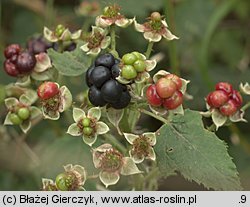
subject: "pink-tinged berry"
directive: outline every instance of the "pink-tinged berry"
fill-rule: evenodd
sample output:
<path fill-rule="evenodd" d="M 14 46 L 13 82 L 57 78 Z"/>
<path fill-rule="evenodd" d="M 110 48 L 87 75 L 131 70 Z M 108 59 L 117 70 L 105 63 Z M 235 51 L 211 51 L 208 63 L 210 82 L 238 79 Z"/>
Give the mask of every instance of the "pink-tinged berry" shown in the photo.
<path fill-rule="evenodd" d="M 177 86 L 174 81 L 171 80 L 166 78 L 161 78 L 157 81 L 156 86 L 156 90 L 158 95 L 162 98 L 168 98 L 172 96 L 175 92 L 177 90 Z"/>
<path fill-rule="evenodd" d="M 208 102 L 211 107 L 213 107 L 218 108 L 226 103 L 229 99 L 228 95 L 223 91 L 221 90 L 216 90 L 218 91 L 214 91 L 209 95 L 208 100 L 209 100 Z"/>
<path fill-rule="evenodd" d="M 164 99 L 163 104 L 163 105 L 166 109 L 171 110 L 175 109 L 180 106 L 183 102 L 183 94 L 179 91 L 177 90 L 170 98 L 166 99 Z"/>
<path fill-rule="evenodd" d="M 238 110 L 236 104 L 234 100 L 230 99 L 229 101 L 219 108 L 221 114 L 226 116 L 230 116 L 234 114 Z"/>
<path fill-rule="evenodd" d="M 226 82 L 220 82 L 218 83 L 217 83 L 215 87 L 217 89 L 215 90 L 220 90 L 224 91 L 227 95 L 231 95 L 233 91 L 233 89 L 232 85 Z"/>
<path fill-rule="evenodd" d="M 211 107 L 213 107 L 213 105 L 211 99 L 211 94 L 214 92 L 211 92 L 207 95 L 206 100 L 207 104 Z"/>
<path fill-rule="evenodd" d="M 12 44 L 8 46 L 7 46 L 4 51 L 4 54 L 7 59 L 11 58 L 14 54 L 15 55 L 19 54 L 19 53 L 21 49 L 20 45 L 16 44 Z"/>
<path fill-rule="evenodd" d="M 40 98 L 40 99 L 44 100 L 52 98 L 59 93 L 59 89 L 57 84 L 53 82 L 45 82 L 43 83 L 39 86 L 39 87 L 37 91 L 37 93 Z"/>
<path fill-rule="evenodd" d="M 19 74 L 19 72 L 16 67 L 15 64 L 14 64 L 9 60 L 11 59 L 8 59 L 4 61 L 4 69 L 6 73 L 10 76 L 17 77 Z"/>
<path fill-rule="evenodd" d="M 234 100 L 235 103 L 237 108 L 238 108 L 242 105 L 243 101 L 243 99 L 241 95 L 237 90 L 233 90 L 232 95 L 231 94 L 230 99 Z"/>
<path fill-rule="evenodd" d="M 177 75 L 173 74 L 168 74 L 164 77 L 171 80 L 177 85 L 177 90 L 180 90 L 182 86 L 182 81 Z"/>
<path fill-rule="evenodd" d="M 146 97 L 149 104 L 153 106 L 161 106 L 162 102 L 162 100 L 159 96 L 156 91 L 156 86 L 154 85 L 150 85 L 147 89 L 146 93 Z"/>

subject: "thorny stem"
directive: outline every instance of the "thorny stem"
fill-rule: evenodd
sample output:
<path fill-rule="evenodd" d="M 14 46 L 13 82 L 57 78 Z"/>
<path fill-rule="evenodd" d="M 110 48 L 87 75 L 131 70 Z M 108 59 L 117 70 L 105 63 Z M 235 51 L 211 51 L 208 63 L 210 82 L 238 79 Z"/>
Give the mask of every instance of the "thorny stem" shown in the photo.
<path fill-rule="evenodd" d="M 164 123 L 165 124 L 169 124 L 169 121 L 165 119 L 164 118 L 157 115 L 144 109 L 138 109 L 140 112 L 150 116 Z"/>
<path fill-rule="evenodd" d="M 147 48 L 146 52 L 145 53 L 146 58 L 148 59 L 150 56 L 153 49 L 154 42 L 149 42 Z"/>

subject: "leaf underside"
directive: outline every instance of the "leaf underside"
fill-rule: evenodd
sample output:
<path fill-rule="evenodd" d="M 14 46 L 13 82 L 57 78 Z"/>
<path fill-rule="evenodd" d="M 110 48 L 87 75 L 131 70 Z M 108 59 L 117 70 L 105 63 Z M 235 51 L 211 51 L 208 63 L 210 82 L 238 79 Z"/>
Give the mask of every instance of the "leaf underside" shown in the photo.
<path fill-rule="evenodd" d="M 216 190 L 242 190 L 236 167 L 228 153 L 226 144 L 215 135 L 215 134 L 204 129 L 201 115 L 197 112 L 189 110 L 186 110 L 184 116 L 178 115 L 173 118 L 171 124 L 167 125 L 166 124 L 161 127 L 157 136 L 157 143 L 155 147 L 155 151 L 157 156 L 158 165 L 162 173 L 166 176 L 173 174 L 175 172 L 179 172 L 188 180 L 197 182 L 199 184 L 203 184 L 206 188 L 210 188 Z"/>

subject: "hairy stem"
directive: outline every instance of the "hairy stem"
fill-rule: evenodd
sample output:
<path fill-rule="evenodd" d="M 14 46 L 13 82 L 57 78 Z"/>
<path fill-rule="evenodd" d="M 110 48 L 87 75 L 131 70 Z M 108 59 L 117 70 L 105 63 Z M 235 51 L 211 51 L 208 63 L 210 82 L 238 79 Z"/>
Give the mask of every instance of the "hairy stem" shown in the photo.
<path fill-rule="evenodd" d="M 166 124 L 169 124 L 169 121 L 160 116 L 157 115 L 151 112 L 144 109 L 138 109 L 140 112 L 150 116 Z"/>
<path fill-rule="evenodd" d="M 244 111 L 250 107 L 250 102 L 247 103 L 240 109 Z"/>
<path fill-rule="evenodd" d="M 145 53 L 146 58 L 148 59 L 150 56 L 153 49 L 154 42 L 149 42 L 147 48 L 146 52 Z"/>

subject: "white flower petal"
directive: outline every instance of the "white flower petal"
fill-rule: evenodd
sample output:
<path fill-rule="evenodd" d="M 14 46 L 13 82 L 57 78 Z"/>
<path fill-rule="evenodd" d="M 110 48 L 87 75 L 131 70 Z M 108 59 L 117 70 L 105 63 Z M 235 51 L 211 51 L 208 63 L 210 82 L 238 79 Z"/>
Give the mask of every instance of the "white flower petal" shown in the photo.
<path fill-rule="evenodd" d="M 129 154 L 134 163 L 138 164 L 143 162 L 145 157 L 144 156 L 140 157 L 139 158 L 136 154 L 132 155 L 132 151 L 130 149 Z"/>
<path fill-rule="evenodd" d="M 121 174 L 124 175 L 130 175 L 135 174 L 142 173 L 137 167 L 133 160 L 129 157 L 124 157 L 123 160 L 124 163 L 121 169 Z"/>
<path fill-rule="evenodd" d="M 75 31 L 75 32 L 71 34 L 71 38 L 72 40 L 79 39 L 81 35 L 82 31 L 83 30 L 79 30 Z"/>
<path fill-rule="evenodd" d="M 44 118 L 44 119 L 57 120 L 60 118 L 60 114 L 57 110 L 56 112 L 50 111 L 45 111 L 44 107 L 43 109 L 42 107 L 42 111 Z"/>
<path fill-rule="evenodd" d="M 162 36 L 166 39 L 170 41 L 176 39 L 180 39 L 174 35 L 166 28 L 165 31 Z"/>
<path fill-rule="evenodd" d="M 239 110 L 234 114 L 229 117 L 229 119 L 233 122 L 242 122 L 240 121 L 244 122 L 247 122 L 246 118 L 245 120 L 244 117 L 245 112 L 241 110 Z"/>
<path fill-rule="evenodd" d="M 101 52 L 101 48 L 97 47 L 99 48 L 94 48 L 90 49 L 87 53 L 87 55 L 91 55 L 96 56 Z"/>
<path fill-rule="evenodd" d="M 101 33 L 102 35 L 106 32 L 105 31 L 103 28 L 95 26 L 92 26 L 92 30 L 91 34 L 94 35 L 97 33 Z"/>
<path fill-rule="evenodd" d="M 150 159 L 154 161 L 156 160 L 156 155 L 153 148 L 150 148 L 149 155 L 148 154 L 147 159 Z"/>
<path fill-rule="evenodd" d="M 39 73 L 43 72 L 49 68 L 53 67 L 52 66 L 51 61 L 48 55 L 46 54 L 48 53 L 40 53 L 35 56 L 37 61 L 36 64 L 35 68 L 34 69 L 35 72 Z"/>
<path fill-rule="evenodd" d="M 120 177 L 118 173 L 114 173 L 102 171 L 99 173 L 99 177 L 101 181 L 105 186 L 106 188 L 110 185 L 114 185 L 119 181 Z"/>
<path fill-rule="evenodd" d="M 132 19 L 122 18 L 117 20 L 116 19 L 115 24 L 120 27 L 125 28 L 131 24 L 132 24 L 133 20 Z"/>
<path fill-rule="evenodd" d="M 45 38 L 50 42 L 57 42 L 58 40 L 58 39 L 51 30 L 50 30 L 46 27 L 44 27 L 43 33 Z"/>
<path fill-rule="evenodd" d="M 240 84 L 240 88 L 241 92 L 245 94 L 246 95 L 250 95 L 250 86 L 248 82 L 246 82 L 243 86 L 243 83 Z"/>
<path fill-rule="evenodd" d="M 95 119 L 97 122 L 101 117 L 101 109 L 98 107 L 94 107 L 88 110 L 88 112 L 87 117 L 93 119 Z"/>
<path fill-rule="evenodd" d="M 83 45 L 79 48 L 85 52 L 87 52 L 91 49 L 88 48 L 88 43 L 87 43 Z"/>
<path fill-rule="evenodd" d="M 164 70 L 160 70 L 153 76 L 153 80 L 155 84 L 162 76 L 166 76 L 167 74 L 171 74 L 170 73 Z"/>
<path fill-rule="evenodd" d="M 85 112 L 81 109 L 79 108 L 74 108 L 73 111 L 73 118 L 76 123 L 80 121 L 80 119 L 87 117 L 86 116 Z"/>
<path fill-rule="evenodd" d="M 82 133 L 80 129 L 77 125 L 77 123 L 74 123 L 70 125 L 67 131 L 67 133 L 73 136 L 80 136 Z"/>
<path fill-rule="evenodd" d="M 21 129 L 24 133 L 28 133 L 27 132 L 31 127 L 31 121 L 29 120 L 25 120 L 27 121 L 23 121 L 21 125 L 20 123 L 20 127 Z"/>
<path fill-rule="evenodd" d="M 134 134 L 128 133 L 124 133 L 123 132 L 124 136 L 128 142 L 132 145 L 134 141 L 138 138 L 139 138 L 139 136 Z"/>
<path fill-rule="evenodd" d="M 15 97 L 12 97 L 5 99 L 5 104 L 8 109 L 10 109 L 16 106 L 16 104 L 17 106 L 19 102 L 18 99 L 14 98 Z"/>
<path fill-rule="evenodd" d="M 147 72 L 142 72 L 139 79 L 135 79 L 135 82 L 139 84 L 143 83 L 149 79 L 150 78 L 150 74 Z"/>
<path fill-rule="evenodd" d="M 108 150 L 112 149 L 112 145 L 107 143 L 103 144 L 100 146 L 96 148 L 95 147 L 95 151 L 102 152 L 106 152 Z"/>
<path fill-rule="evenodd" d="M 147 133 L 143 133 L 143 136 L 147 137 L 149 142 L 151 146 L 154 146 L 156 143 L 156 137 L 155 133 L 151 132 L 145 132 Z"/>
<path fill-rule="evenodd" d="M 146 63 L 146 71 L 148 71 L 148 72 L 153 70 L 156 66 L 157 63 L 156 60 L 147 60 L 145 61 Z"/>
<path fill-rule="evenodd" d="M 218 130 L 218 128 L 222 126 L 226 123 L 227 119 L 227 117 L 223 115 L 218 111 L 220 110 L 214 109 L 212 112 L 212 119 L 216 127 L 216 130 Z"/>
<path fill-rule="evenodd" d="M 31 106 L 30 108 L 30 112 L 31 116 L 30 114 L 30 119 L 34 119 L 41 115 L 42 113 L 40 109 L 34 106 Z"/>
<path fill-rule="evenodd" d="M 99 135 L 107 133 L 109 131 L 109 127 L 103 122 L 97 122 L 95 127 L 97 135 Z"/>
<path fill-rule="evenodd" d="M 13 125 L 13 124 L 10 119 L 11 112 L 7 112 L 9 113 L 7 114 L 4 122 L 4 125 Z"/>
<path fill-rule="evenodd" d="M 68 88 L 66 86 L 62 86 L 60 89 L 61 97 L 61 101 L 59 107 L 59 112 L 62 112 L 66 110 L 71 107 L 72 103 L 72 95 Z"/>
<path fill-rule="evenodd" d="M 145 26 L 142 24 L 137 23 L 137 22 L 134 18 L 134 24 L 136 31 L 140 32 L 144 32 L 145 30 Z"/>
<path fill-rule="evenodd" d="M 104 28 L 109 27 L 111 24 L 112 26 L 112 21 L 110 21 L 107 19 L 101 18 L 104 16 L 102 15 L 96 17 L 96 21 L 95 22 L 96 26 Z"/>
<path fill-rule="evenodd" d="M 183 94 L 185 94 L 187 87 L 188 83 L 191 83 L 189 82 L 191 81 L 187 80 L 181 78 L 182 84 L 182 86 L 180 90 Z"/>
<path fill-rule="evenodd" d="M 85 143 L 91 147 L 96 141 L 97 139 L 97 134 L 95 134 L 91 136 L 82 135 L 84 136 L 82 137 L 84 142 Z"/>
<path fill-rule="evenodd" d="M 109 46 L 111 41 L 111 37 L 109 36 L 108 36 L 104 38 L 101 43 L 101 49 L 105 49 Z"/>
<path fill-rule="evenodd" d="M 150 32 L 146 32 L 143 34 L 145 39 L 149 40 L 151 42 L 158 42 L 162 39 L 162 35 L 158 34 L 159 33 Z"/>
<path fill-rule="evenodd" d="M 65 29 L 61 36 L 60 36 L 59 40 L 65 41 L 69 41 L 71 38 L 71 31 L 70 33 L 69 29 Z"/>

